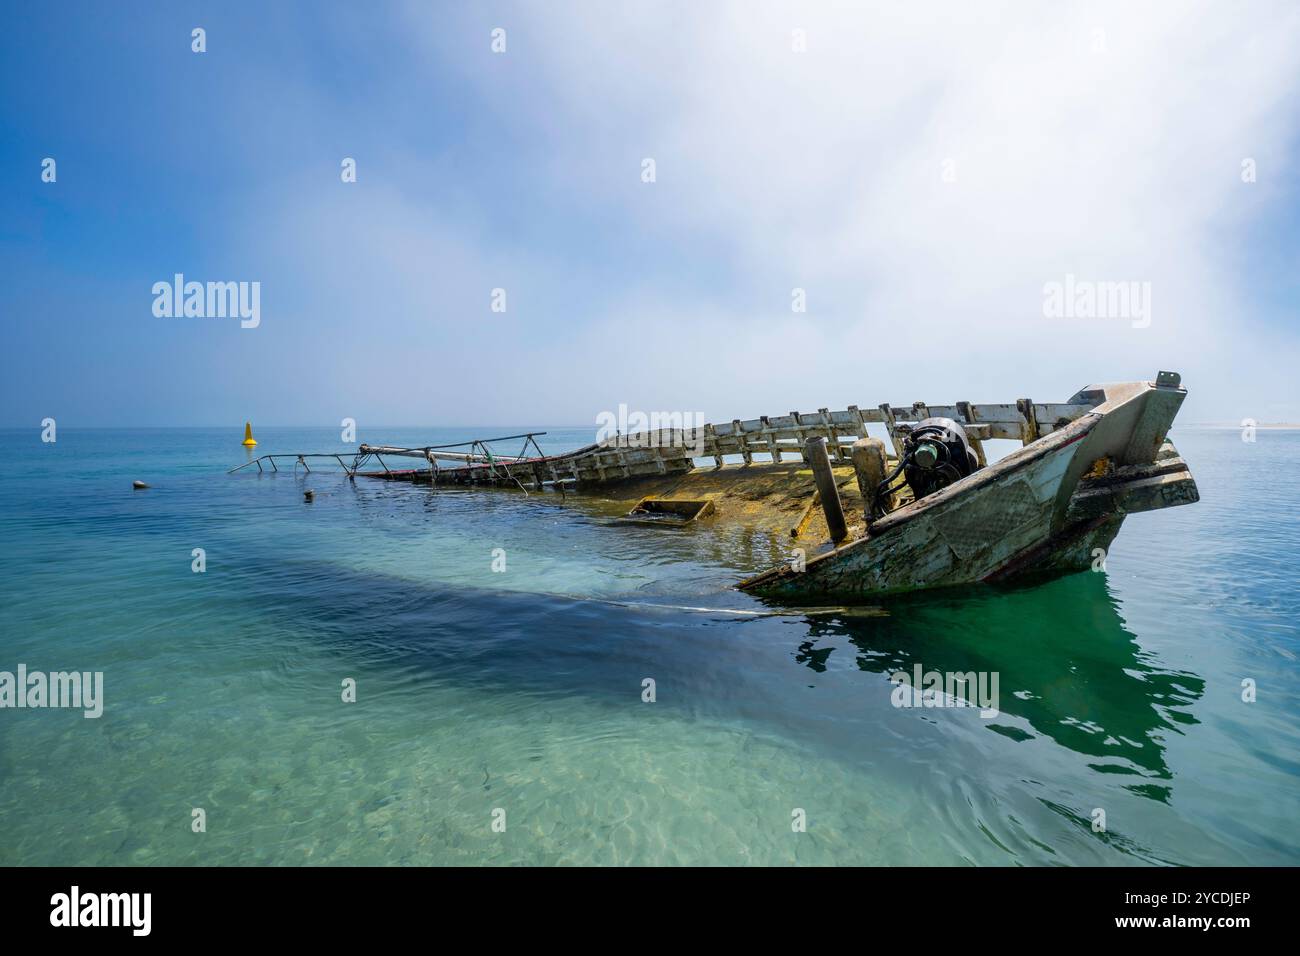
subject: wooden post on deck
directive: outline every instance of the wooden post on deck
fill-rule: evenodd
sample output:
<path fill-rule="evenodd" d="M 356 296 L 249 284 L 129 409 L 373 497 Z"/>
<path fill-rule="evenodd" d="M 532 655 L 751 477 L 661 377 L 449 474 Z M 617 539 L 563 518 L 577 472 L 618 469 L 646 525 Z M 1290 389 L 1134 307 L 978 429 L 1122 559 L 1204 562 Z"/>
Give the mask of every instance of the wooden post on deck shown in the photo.
<path fill-rule="evenodd" d="M 827 449 L 827 440 L 824 436 L 809 437 L 805 443 L 805 455 L 811 466 L 832 540 L 837 543 L 846 538 L 848 531 L 844 514 Z"/>
<path fill-rule="evenodd" d="M 899 438 L 896 431 L 897 423 L 891 404 L 885 403 L 879 406 L 886 426 L 891 445 L 896 459 L 901 460 L 903 456 L 903 443 Z"/>
<path fill-rule="evenodd" d="M 966 436 L 969 443 L 976 454 L 979 467 L 983 468 L 988 464 L 982 440 L 971 435 L 970 430 L 966 430 Z M 965 424 L 975 424 L 975 418 L 972 407 L 972 403 L 958 400 L 956 407 Z"/>
<path fill-rule="evenodd" d="M 1033 401 L 1028 398 L 1023 398 L 1016 401 L 1017 408 L 1024 420 L 1021 431 L 1022 445 L 1028 445 L 1040 437 Z"/>
<path fill-rule="evenodd" d="M 871 436 L 857 440 L 852 447 L 852 461 L 863 501 L 864 519 L 869 528 L 872 521 L 875 502 L 878 488 L 887 476 L 887 462 L 884 442 Z M 891 510 L 893 506 L 892 494 L 886 493 L 889 499 L 884 503 L 886 511 Z"/>

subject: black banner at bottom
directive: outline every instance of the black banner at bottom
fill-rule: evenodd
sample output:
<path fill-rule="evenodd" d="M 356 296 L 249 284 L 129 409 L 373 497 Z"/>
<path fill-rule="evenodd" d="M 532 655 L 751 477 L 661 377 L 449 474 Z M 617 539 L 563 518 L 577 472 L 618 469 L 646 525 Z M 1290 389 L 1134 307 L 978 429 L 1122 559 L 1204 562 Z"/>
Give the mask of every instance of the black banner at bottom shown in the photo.
<path fill-rule="evenodd" d="M 1289 921 L 1281 911 L 1295 873 L 1282 869 L 811 869 L 807 870 L 379 869 L 84 869 L 12 869 L 0 871 L 0 911 L 5 939 L 75 937 L 77 942 L 156 940 L 171 942 L 276 941 L 337 943 L 404 936 L 437 926 L 489 933 L 494 941 L 514 931 L 532 940 L 597 938 L 612 942 L 609 932 L 660 933 L 677 925 L 693 934 L 725 937 L 733 944 L 750 936 L 765 941 L 785 923 L 803 933 L 811 926 L 861 922 L 904 928 L 911 937 L 932 932 L 944 938 L 964 926 L 1010 932 L 1054 931 L 1070 938 L 1103 936 L 1155 941 L 1196 933 L 1228 944 L 1257 929 L 1280 931 Z"/>

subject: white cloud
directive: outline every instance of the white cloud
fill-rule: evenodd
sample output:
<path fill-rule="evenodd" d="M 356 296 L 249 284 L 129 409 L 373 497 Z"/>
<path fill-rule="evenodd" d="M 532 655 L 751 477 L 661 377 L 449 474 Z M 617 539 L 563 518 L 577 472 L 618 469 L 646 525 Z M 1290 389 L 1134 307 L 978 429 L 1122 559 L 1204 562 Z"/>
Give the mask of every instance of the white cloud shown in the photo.
<path fill-rule="evenodd" d="M 564 7 L 525 12 L 528 46 L 509 55 L 539 58 L 548 86 L 510 92 L 525 109 L 561 109 L 546 122 L 565 131 L 585 123 L 587 135 L 557 140 L 557 167 L 569 162 L 591 174 L 596 200 L 639 214 L 669 243 L 678 235 L 711 237 L 725 258 L 737 257 L 737 286 L 769 290 L 772 310 L 755 322 L 749 293 L 730 309 L 725 283 L 686 313 L 714 312 L 712 321 L 694 322 L 697 370 L 710 404 L 757 380 L 779 411 L 795 358 L 812 350 L 827 379 L 853 375 L 862 381 L 861 401 L 953 394 L 951 388 L 998 387 L 979 398 L 1005 398 L 1004 390 L 1069 391 L 1087 379 L 1153 375 L 1158 367 L 1182 367 L 1192 387 L 1225 400 L 1250 384 L 1217 382 L 1225 357 L 1247 369 L 1288 368 L 1296 356 L 1296 339 L 1253 320 L 1250 294 L 1226 263 L 1268 196 L 1278 198 L 1287 142 L 1295 135 L 1297 9 L 1290 5 L 1134 4 L 879 4 L 867 9 L 830 4 L 660 5 L 566 15 Z M 1049 320 L 1041 315 L 1042 285 L 1069 272 L 1085 278 L 1152 282 L 1154 322 L 1145 330 L 1112 320 Z M 657 211 L 628 194 L 628 163 L 642 152 L 658 158 Z M 643 328 L 674 327 L 682 289 L 657 301 L 638 296 L 625 305 Z M 782 309 L 795 284 L 809 288 L 810 317 L 825 322 L 815 339 Z M 1240 160 L 1250 155 L 1272 171 L 1253 186 L 1240 182 Z M 754 336 L 742 365 L 717 363 L 749 328 Z M 792 28 L 806 30 L 808 53 L 791 51 Z M 913 349 L 926 356 L 927 373 L 907 365 Z M 649 360 L 636 369 L 644 379 L 658 372 Z M 951 158 L 956 182 L 941 176 Z"/>
<path fill-rule="evenodd" d="M 410 15 L 439 67 L 452 63 L 520 147 L 519 168 L 588 217 L 628 220 L 664 249 L 689 248 L 717 281 L 655 271 L 604 276 L 585 267 L 583 239 L 558 227 L 555 246 L 530 250 L 488 227 L 472 237 L 439 224 L 439 211 L 381 191 L 350 228 L 383 261 L 378 289 L 404 290 L 373 308 L 400 308 L 427 286 L 434 261 L 449 281 L 421 305 L 451 323 L 466 293 L 513 269 L 515 287 L 535 289 L 555 335 L 512 348 L 511 330 L 451 324 L 436 334 L 457 382 L 474 349 L 496 343 L 495 369 L 523 379 L 477 399 L 484 417 L 503 421 L 523 406 L 538 420 L 583 421 L 619 400 L 654 408 L 700 408 L 716 419 L 847 402 L 1060 399 L 1090 381 L 1154 376 L 1158 368 L 1180 369 L 1193 394 L 1186 419 L 1224 419 L 1266 405 L 1300 416 L 1278 384 L 1299 357 L 1295 335 L 1255 317 L 1259 293 L 1234 272 L 1253 225 L 1286 195 L 1281 180 L 1296 127 L 1298 10 L 1287 5 L 887 3 L 874 5 L 735 4 L 521 5 L 473 14 L 449 30 L 442 11 L 414 5 Z M 1068 273 L 1084 279 L 1151 282 L 1154 315 L 1149 329 L 1121 320 L 1045 319 L 1042 286 Z M 586 282 L 619 292 L 591 300 L 592 314 L 564 314 L 564 287 Z M 500 23 L 510 31 L 509 53 L 495 57 L 487 48 L 487 29 Z M 1261 166 L 1259 183 L 1242 184 L 1239 162 L 1249 155 Z M 790 288 L 808 289 L 809 314 L 790 314 Z M 658 183 L 638 182 L 641 157 L 657 159 Z M 808 52 L 791 51 L 791 30 L 806 30 Z M 476 420 L 459 392 L 454 407 L 461 420 Z M 482 20 L 482 50 L 465 40 Z M 413 350 L 400 363 L 416 371 Z"/>

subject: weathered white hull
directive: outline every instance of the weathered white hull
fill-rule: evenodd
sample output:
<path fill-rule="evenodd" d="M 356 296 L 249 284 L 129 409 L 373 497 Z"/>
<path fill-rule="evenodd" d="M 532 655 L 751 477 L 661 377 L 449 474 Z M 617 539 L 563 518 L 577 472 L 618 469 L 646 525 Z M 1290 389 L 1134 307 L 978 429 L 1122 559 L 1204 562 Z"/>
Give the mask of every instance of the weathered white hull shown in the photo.
<path fill-rule="evenodd" d="M 808 559 L 803 565 L 780 566 L 741 583 L 742 590 L 782 598 L 848 600 L 909 591 L 1082 570 L 1092 565 L 1095 549 L 1108 547 L 1127 513 L 1197 501 L 1195 482 L 1165 436 L 1186 392 L 1175 384 L 1130 383 L 1083 390 L 1072 401 L 1097 400 L 1094 410 L 945 489 L 900 508 L 872 524 L 868 535 Z"/>

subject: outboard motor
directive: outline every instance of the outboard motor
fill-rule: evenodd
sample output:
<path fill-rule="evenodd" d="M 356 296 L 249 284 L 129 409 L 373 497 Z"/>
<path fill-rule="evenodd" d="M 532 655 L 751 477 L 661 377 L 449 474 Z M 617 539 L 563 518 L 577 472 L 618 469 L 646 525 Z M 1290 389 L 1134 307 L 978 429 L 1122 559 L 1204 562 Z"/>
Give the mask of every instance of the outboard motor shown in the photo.
<path fill-rule="evenodd" d="M 918 500 L 954 483 L 979 469 L 977 456 L 970 446 L 963 427 L 950 418 L 927 418 L 918 423 L 911 431 L 904 443 L 903 469 L 906 480 Z"/>

